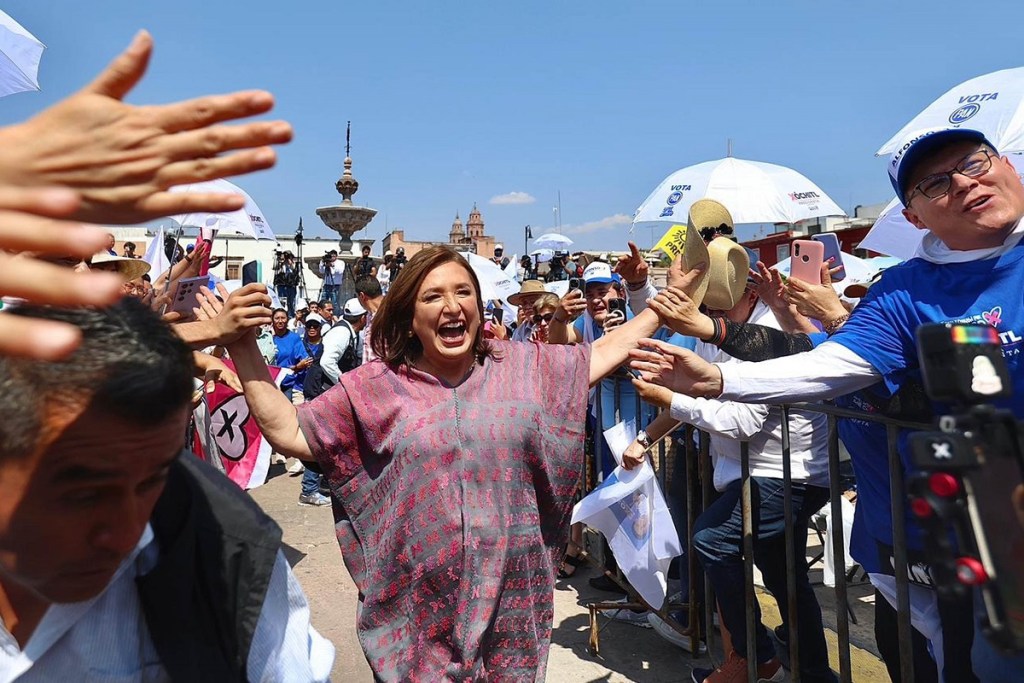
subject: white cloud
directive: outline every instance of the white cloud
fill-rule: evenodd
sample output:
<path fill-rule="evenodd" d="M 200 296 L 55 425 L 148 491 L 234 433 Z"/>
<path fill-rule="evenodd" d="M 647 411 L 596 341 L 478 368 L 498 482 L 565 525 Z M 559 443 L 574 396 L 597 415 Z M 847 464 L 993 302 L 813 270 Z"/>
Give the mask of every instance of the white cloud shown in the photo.
<path fill-rule="evenodd" d="M 489 203 L 493 205 L 514 205 L 533 204 L 537 199 L 525 192 L 514 191 L 504 194 L 495 196 L 490 199 Z"/>
<path fill-rule="evenodd" d="M 562 232 L 568 234 L 585 234 L 602 231 L 621 229 L 632 225 L 632 217 L 625 214 L 620 213 L 597 220 L 577 225 L 562 226 Z"/>

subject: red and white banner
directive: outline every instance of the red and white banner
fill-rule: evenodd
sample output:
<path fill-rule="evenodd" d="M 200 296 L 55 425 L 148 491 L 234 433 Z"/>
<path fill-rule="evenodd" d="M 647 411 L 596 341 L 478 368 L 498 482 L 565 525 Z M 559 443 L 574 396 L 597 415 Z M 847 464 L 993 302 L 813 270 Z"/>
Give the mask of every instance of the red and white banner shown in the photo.
<path fill-rule="evenodd" d="M 193 447 L 195 454 L 223 472 L 234 482 L 244 489 L 254 488 L 265 483 L 270 463 L 272 448 L 264 438 L 250 412 L 244 396 L 224 384 L 216 383 L 214 393 L 204 394 L 204 400 L 194 412 L 196 426 Z M 273 380 L 279 385 L 288 372 L 273 366 L 269 368 Z M 234 370 L 233 364 L 225 359 L 226 364 Z"/>

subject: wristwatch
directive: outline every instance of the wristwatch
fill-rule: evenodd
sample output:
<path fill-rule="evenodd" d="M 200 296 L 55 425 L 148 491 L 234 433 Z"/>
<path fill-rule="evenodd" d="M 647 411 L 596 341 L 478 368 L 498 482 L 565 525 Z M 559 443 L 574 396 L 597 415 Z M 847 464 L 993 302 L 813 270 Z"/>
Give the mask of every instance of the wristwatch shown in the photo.
<path fill-rule="evenodd" d="M 636 440 L 644 449 L 648 449 L 651 445 L 651 441 L 649 436 L 645 430 L 642 430 L 637 433 Z"/>

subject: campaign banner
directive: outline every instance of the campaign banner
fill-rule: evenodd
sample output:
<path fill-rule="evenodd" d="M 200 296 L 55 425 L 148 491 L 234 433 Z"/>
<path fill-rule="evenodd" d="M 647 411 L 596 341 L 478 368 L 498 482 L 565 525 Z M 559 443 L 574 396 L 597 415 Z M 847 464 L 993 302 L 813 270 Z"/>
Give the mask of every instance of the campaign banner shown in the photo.
<path fill-rule="evenodd" d="M 224 384 L 216 383 L 213 393 L 204 393 L 204 399 L 194 412 L 195 422 L 193 449 L 198 456 L 226 474 L 231 480 L 244 489 L 255 488 L 265 483 L 269 468 L 272 449 L 260 431 L 243 395 Z M 268 369 L 278 387 L 289 371 L 273 366 Z M 224 363 L 234 370 L 234 365 L 226 359 Z"/>
<path fill-rule="evenodd" d="M 687 225 L 672 225 L 653 248 L 652 251 L 661 251 L 672 259 L 681 254 L 684 246 Z"/>
<path fill-rule="evenodd" d="M 682 554 L 683 550 L 670 513 L 650 462 L 646 460 L 640 468 L 625 471 L 621 466 L 621 454 L 636 435 L 635 423 L 630 421 L 615 426 L 605 432 L 605 436 L 619 465 L 598 487 L 574 507 L 571 523 L 582 522 L 604 534 L 623 573 L 644 600 L 655 609 L 662 607 L 667 591 L 667 573 L 672 559 Z"/>

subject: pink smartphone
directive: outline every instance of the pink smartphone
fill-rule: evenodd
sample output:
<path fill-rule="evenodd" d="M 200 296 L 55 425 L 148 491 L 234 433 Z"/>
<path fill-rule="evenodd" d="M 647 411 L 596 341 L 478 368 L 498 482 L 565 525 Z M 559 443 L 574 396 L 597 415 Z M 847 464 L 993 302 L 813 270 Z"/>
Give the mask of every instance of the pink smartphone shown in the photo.
<path fill-rule="evenodd" d="M 794 240 L 792 244 L 792 253 L 790 273 L 790 277 L 812 284 L 821 284 L 821 279 L 820 269 L 823 262 L 824 246 L 821 242 L 810 240 Z"/>

